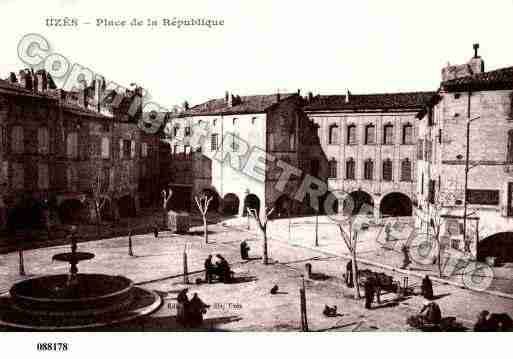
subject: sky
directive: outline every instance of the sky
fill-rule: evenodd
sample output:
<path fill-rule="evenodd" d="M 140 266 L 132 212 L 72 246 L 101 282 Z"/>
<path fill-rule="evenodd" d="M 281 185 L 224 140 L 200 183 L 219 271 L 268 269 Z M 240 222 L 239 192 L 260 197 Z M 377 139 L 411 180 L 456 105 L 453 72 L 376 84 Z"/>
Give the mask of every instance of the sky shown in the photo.
<path fill-rule="evenodd" d="M 87 67 L 124 86 L 134 82 L 148 90 L 153 100 L 167 108 L 185 101 L 195 104 L 214 98 L 224 97 L 225 90 L 241 95 L 270 93 L 301 90 L 302 95 L 311 90 L 314 94 L 342 94 L 348 89 L 353 93 L 371 93 L 436 90 L 440 82 L 440 71 L 447 63 L 458 64 L 468 61 L 473 55 L 472 43 L 478 42 L 487 70 L 513 65 L 513 43 L 511 39 L 511 18 L 513 14 L 513 0 L 496 0 L 488 3 L 473 0 L 387 1 L 378 0 L 338 1 L 318 0 L 314 1 L 262 0 L 245 1 L 215 0 L 160 1 L 52 0 L 42 1 L 0 0 L 0 32 L 3 46 L 0 64 L 0 78 L 25 66 L 17 56 L 17 44 L 26 33 L 37 33 L 49 41 L 51 52 L 62 54 L 71 62 Z M 201 18 L 223 20 L 225 25 L 211 28 L 166 26 L 116 27 L 95 26 L 96 19 L 125 20 L 129 22 L 135 17 L 144 21 L 148 18 L 156 19 L 160 25 L 163 18 Z M 76 17 L 80 23 L 78 27 L 47 27 L 46 17 Z"/>

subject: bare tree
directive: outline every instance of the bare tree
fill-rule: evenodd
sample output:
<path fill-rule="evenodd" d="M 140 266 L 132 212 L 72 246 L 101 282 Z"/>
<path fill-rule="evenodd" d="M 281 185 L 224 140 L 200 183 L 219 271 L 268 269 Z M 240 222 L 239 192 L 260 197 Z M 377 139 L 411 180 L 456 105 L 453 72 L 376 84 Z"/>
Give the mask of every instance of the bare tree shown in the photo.
<path fill-rule="evenodd" d="M 101 212 L 107 201 L 109 193 L 107 184 L 102 183 L 102 179 L 101 172 L 99 171 L 92 185 L 91 191 L 96 218 L 97 226 L 97 234 L 99 238 L 101 232 L 102 219 Z"/>
<path fill-rule="evenodd" d="M 168 204 L 173 194 L 173 192 L 171 188 L 170 188 L 166 191 L 164 188 L 161 193 L 162 195 L 162 201 L 163 199 L 162 206 L 163 214 L 164 228 L 168 227 L 167 226 L 167 210 Z"/>
<path fill-rule="evenodd" d="M 208 243 L 208 229 L 207 216 L 209 205 L 213 198 L 212 196 L 208 196 L 205 194 L 203 194 L 199 196 L 200 197 L 195 196 L 195 201 L 200 212 L 202 214 L 204 230 L 204 237 L 205 243 Z"/>
<path fill-rule="evenodd" d="M 357 232 L 353 227 L 353 217 L 347 217 L 343 222 L 337 221 L 337 225 L 339 229 L 342 238 L 347 248 L 350 253 L 352 261 L 352 266 L 354 289 L 354 298 L 358 300 L 360 297 L 359 284 L 357 268 L 357 248 L 358 236 Z M 344 222 L 348 222 L 347 223 L 347 228 L 344 228 Z"/>
<path fill-rule="evenodd" d="M 422 228 L 426 228 L 426 237 L 431 242 L 431 248 L 435 248 L 436 252 L 436 259 L 439 275 L 441 278 L 443 275 L 443 265 L 442 260 L 445 243 L 442 243 L 441 229 L 445 222 L 444 214 L 447 212 L 446 208 L 455 202 L 456 196 L 454 191 L 437 191 L 436 193 L 430 194 L 426 208 L 417 208 L 415 214 L 422 224 Z"/>
<path fill-rule="evenodd" d="M 268 209 L 267 206 L 264 210 L 263 216 L 261 216 L 256 209 L 248 208 L 247 210 L 250 216 L 254 217 L 263 235 L 263 264 L 269 264 L 268 254 L 267 231 L 267 226 L 268 220 L 270 216 L 274 211 L 274 207 Z"/>

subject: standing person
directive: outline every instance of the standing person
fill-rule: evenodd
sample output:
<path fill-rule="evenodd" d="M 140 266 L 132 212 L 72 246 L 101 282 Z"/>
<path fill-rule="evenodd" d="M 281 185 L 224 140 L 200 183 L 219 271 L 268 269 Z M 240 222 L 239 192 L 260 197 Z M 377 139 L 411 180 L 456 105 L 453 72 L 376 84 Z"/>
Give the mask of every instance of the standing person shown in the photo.
<path fill-rule="evenodd" d="M 433 291 L 432 282 L 427 274 L 423 279 L 422 282 L 421 289 L 421 293 L 424 298 L 429 300 L 433 299 Z"/>
<path fill-rule="evenodd" d="M 128 252 L 129 256 L 134 256 L 133 252 L 132 241 L 132 231 L 130 230 L 128 234 L 128 241 L 129 247 Z"/>
<path fill-rule="evenodd" d="M 401 250 L 403 254 L 403 263 L 401 267 L 401 269 L 406 269 L 409 265 L 411 262 L 409 253 L 409 249 L 407 245 L 406 244 L 402 246 Z"/>
<path fill-rule="evenodd" d="M 212 278 L 214 267 L 213 263 L 212 262 L 212 256 L 210 253 L 204 263 L 205 273 L 205 281 L 210 284 L 211 282 L 212 284 Z"/>
<path fill-rule="evenodd" d="M 242 241 L 240 245 L 240 249 L 241 259 L 246 260 L 249 258 L 249 252 L 250 248 L 247 243 L 245 239 L 244 241 Z"/>
<path fill-rule="evenodd" d="M 190 306 L 189 300 L 187 295 L 188 289 L 189 288 L 185 288 L 178 294 L 177 299 L 177 321 L 184 326 L 188 327 L 189 323 L 189 304 Z"/>
<path fill-rule="evenodd" d="M 354 286 L 353 279 L 353 275 L 352 260 L 349 260 L 347 264 L 346 265 L 346 283 L 347 287 L 351 288 Z"/>
<path fill-rule="evenodd" d="M 191 327 L 198 327 L 202 325 L 203 321 L 203 314 L 205 314 L 207 310 L 210 306 L 204 303 L 199 297 L 197 293 L 194 293 L 193 297 L 190 302 L 189 305 L 190 319 L 190 323 Z"/>
<path fill-rule="evenodd" d="M 371 305 L 373 300 L 374 294 L 374 284 L 372 280 L 368 279 L 366 279 L 364 285 L 365 306 L 366 309 L 371 309 Z"/>
<path fill-rule="evenodd" d="M 157 239 L 158 239 L 159 233 L 158 226 L 155 225 L 154 228 L 154 238 Z"/>
<path fill-rule="evenodd" d="M 221 281 L 224 283 L 229 283 L 231 278 L 231 270 L 228 262 L 222 255 L 218 254 L 216 256 L 219 260 L 217 264 L 217 272 L 219 276 Z"/>

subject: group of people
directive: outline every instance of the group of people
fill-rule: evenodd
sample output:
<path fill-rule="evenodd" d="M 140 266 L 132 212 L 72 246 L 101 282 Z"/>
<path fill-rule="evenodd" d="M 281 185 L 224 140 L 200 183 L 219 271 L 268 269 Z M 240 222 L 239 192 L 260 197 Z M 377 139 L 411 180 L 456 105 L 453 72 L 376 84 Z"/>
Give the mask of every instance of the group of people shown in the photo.
<path fill-rule="evenodd" d="M 221 282 L 226 283 L 230 283 L 232 278 L 232 271 L 228 262 L 221 254 L 216 254 L 216 260 L 213 264 L 213 256 L 209 254 L 204 263 L 205 273 L 205 281 L 208 283 L 212 283 L 214 276 L 217 276 Z"/>
<path fill-rule="evenodd" d="M 480 313 L 476 322 L 474 326 L 474 331 L 479 332 L 513 331 L 513 320 L 508 314 L 504 313 L 494 313 L 490 314 L 490 311 L 485 310 Z"/>
<path fill-rule="evenodd" d="M 207 310 L 210 306 L 204 303 L 199 297 L 197 293 L 194 293 L 193 298 L 189 300 L 187 293 L 189 288 L 185 288 L 178 294 L 177 299 L 177 321 L 182 325 L 186 327 L 196 328 L 202 325 L 203 321 L 203 316 Z"/>

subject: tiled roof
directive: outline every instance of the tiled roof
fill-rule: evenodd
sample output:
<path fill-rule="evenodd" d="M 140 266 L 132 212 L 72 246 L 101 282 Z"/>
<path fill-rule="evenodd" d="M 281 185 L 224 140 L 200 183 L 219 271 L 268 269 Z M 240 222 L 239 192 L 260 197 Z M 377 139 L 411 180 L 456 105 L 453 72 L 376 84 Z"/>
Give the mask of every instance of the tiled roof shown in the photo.
<path fill-rule="evenodd" d="M 474 90 L 484 89 L 513 89 L 513 66 L 504 68 L 463 77 L 442 82 L 442 87 L 447 90 L 468 89 L 469 87 Z"/>
<path fill-rule="evenodd" d="M 256 95 L 246 96 L 240 96 L 240 104 L 236 104 L 232 106 L 229 106 L 225 99 L 214 99 L 198 105 L 194 106 L 184 113 L 185 116 L 206 115 L 225 115 L 238 114 L 261 113 L 266 111 L 266 110 L 280 101 L 297 94 L 292 94 L 287 94 Z"/>
<path fill-rule="evenodd" d="M 308 105 L 305 106 L 304 111 L 311 111 L 338 110 L 365 110 L 388 109 L 418 109 L 430 98 L 436 93 L 434 92 L 406 92 L 404 93 L 366 94 L 349 94 L 349 101 L 346 101 L 346 95 L 319 95 L 313 98 Z"/>

